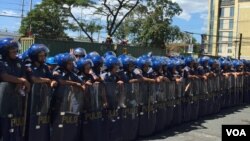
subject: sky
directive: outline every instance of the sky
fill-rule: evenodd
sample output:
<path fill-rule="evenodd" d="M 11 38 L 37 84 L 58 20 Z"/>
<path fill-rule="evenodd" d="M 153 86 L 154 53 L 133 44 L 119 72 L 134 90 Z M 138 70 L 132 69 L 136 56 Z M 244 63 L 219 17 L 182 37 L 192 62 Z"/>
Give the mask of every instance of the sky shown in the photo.
<path fill-rule="evenodd" d="M 206 33 L 207 31 L 207 26 L 208 4 L 208 0 L 172 0 L 178 3 L 183 10 L 183 12 L 178 16 L 174 17 L 173 22 L 173 24 L 179 26 L 182 31 L 187 31 L 197 33 Z M 0 31 L 5 32 L 5 31 L 12 32 L 18 32 L 18 30 L 21 24 L 22 4 L 22 0 L 0 0 L 1 5 L 0 6 Z M 31 0 L 24 0 L 24 17 L 29 12 L 30 6 L 30 2 Z M 67 32 L 69 36 L 74 37 L 79 36 L 79 32 L 77 32 L 67 31 Z M 106 35 L 104 28 L 99 39 L 104 40 Z M 43 0 L 32 0 L 32 8 L 34 5 L 38 4 Z M 76 15 L 80 15 L 80 9 L 75 9 L 74 12 Z M 198 35 L 194 35 L 198 42 L 200 42 L 200 36 Z M 7 16 L 18 16 L 16 17 L 5 17 Z M 94 37 L 96 36 L 98 35 L 94 35 Z M 6 16 L 1 16 L 4 15 Z"/>

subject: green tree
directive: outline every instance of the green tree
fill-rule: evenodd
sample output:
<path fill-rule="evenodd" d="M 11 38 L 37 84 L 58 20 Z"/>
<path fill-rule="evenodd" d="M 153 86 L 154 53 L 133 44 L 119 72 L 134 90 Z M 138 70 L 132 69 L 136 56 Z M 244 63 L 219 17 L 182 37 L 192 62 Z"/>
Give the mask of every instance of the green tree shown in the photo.
<path fill-rule="evenodd" d="M 87 37 L 90 41 L 91 42 L 93 42 L 93 38 L 91 36 L 91 32 L 90 34 L 87 30 L 87 24 L 82 21 L 82 19 L 80 19 L 73 14 L 72 9 L 75 7 L 82 7 L 80 8 L 88 7 L 93 4 L 95 4 L 94 0 L 93 1 L 89 0 L 51 0 L 53 1 L 63 10 L 63 14 L 64 16 L 72 18 L 75 22 L 77 24 L 72 23 L 68 23 L 69 26 L 71 30 L 79 30 L 79 29 L 83 31 L 83 32 Z"/>
<path fill-rule="evenodd" d="M 132 36 L 134 41 L 134 42 L 141 43 L 147 46 L 160 47 L 164 48 L 166 43 L 167 44 L 173 42 L 182 38 L 183 34 L 180 30 L 179 27 L 175 26 L 172 25 L 172 19 L 174 16 L 179 15 L 182 11 L 182 10 L 177 3 L 173 2 L 170 0 L 148 0 L 139 4 L 135 10 L 129 16 L 121 27 L 126 26 L 128 26 L 130 33 L 124 32 L 122 30 L 122 28 L 118 29 L 119 32 L 122 32 L 128 36 Z"/>
<path fill-rule="evenodd" d="M 58 39 L 66 39 L 69 37 L 65 34 L 64 30 L 67 29 L 66 23 L 68 22 L 65 17 L 62 16 L 62 10 L 58 7 L 56 3 L 55 3 L 51 0 L 44 0 L 41 4 L 37 5 L 36 5 L 34 9 L 28 13 L 27 17 L 24 18 L 21 23 L 21 28 L 20 26 L 19 32 L 24 35 L 26 35 L 30 32 L 37 37 L 41 38 Z"/>
<path fill-rule="evenodd" d="M 96 8 L 95 14 L 98 14 L 103 16 L 106 17 L 106 28 L 108 35 L 113 36 L 124 21 L 129 15 L 139 4 L 141 0 L 102 0 L 98 0 L 103 4 L 94 6 L 92 7 Z"/>
<path fill-rule="evenodd" d="M 102 29 L 102 26 L 97 24 L 93 21 L 90 22 L 90 23 L 86 25 L 86 31 L 90 33 L 91 38 L 93 38 L 93 33 L 98 32 Z"/>

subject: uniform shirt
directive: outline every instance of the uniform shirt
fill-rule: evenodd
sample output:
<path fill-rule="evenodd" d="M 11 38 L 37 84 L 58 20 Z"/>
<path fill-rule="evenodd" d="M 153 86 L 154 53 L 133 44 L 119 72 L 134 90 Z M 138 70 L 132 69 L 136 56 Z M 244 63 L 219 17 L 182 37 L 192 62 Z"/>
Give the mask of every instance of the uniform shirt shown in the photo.
<path fill-rule="evenodd" d="M 78 73 L 79 78 L 85 83 L 88 81 L 91 81 L 91 83 L 94 83 L 94 79 L 93 75 L 89 74 L 82 73 Z"/>
<path fill-rule="evenodd" d="M 180 78 L 181 76 L 178 71 L 172 72 L 169 71 L 168 76 L 168 77 L 171 81 L 175 81 L 175 78 Z"/>
<path fill-rule="evenodd" d="M 204 66 L 200 66 L 196 69 L 198 69 L 198 73 L 199 75 L 203 75 L 207 73 L 211 72 L 209 67 Z"/>
<path fill-rule="evenodd" d="M 106 82 L 115 82 L 115 83 L 121 80 L 121 79 L 118 74 L 119 73 L 111 74 L 110 72 L 106 72 L 101 75 L 105 83 Z"/>
<path fill-rule="evenodd" d="M 18 77 L 25 77 L 25 68 L 21 60 L 17 58 L 18 59 L 12 60 L 4 60 L 3 59 L 2 64 L 1 68 L 2 67 L 1 71 L 2 73 L 6 73 L 10 75 L 12 75 Z"/>
<path fill-rule="evenodd" d="M 217 75 L 220 75 L 221 73 L 221 71 L 219 67 L 215 67 L 217 68 L 211 68 L 211 71 Z"/>
<path fill-rule="evenodd" d="M 27 69 L 27 73 L 29 78 L 33 77 L 32 76 L 36 77 L 40 77 L 45 78 L 53 79 L 52 73 L 51 72 L 46 64 L 43 64 L 39 66 L 38 67 L 33 64 L 31 64 Z"/>
<path fill-rule="evenodd" d="M 163 74 L 155 71 L 151 71 L 150 73 L 149 71 L 149 78 L 155 79 L 156 78 L 160 76 L 163 76 Z"/>
<path fill-rule="evenodd" d="M 189 67 L 190 66 L 186 66 L 184 69 L 183 77 L 186 78 L 188 78 L 189 75 L 195 75 L 195 70 L 194 69 Z"/>
<path fill-rule="evenodd" d="M 67 71 L 60 67 L 58 67 L 55 71 L 60 74 L 54 78 L 58 79 L 56 80 L 67 80 L 76 82 L 81 83 L 82 83 L 82 81 L 75 72 L 71 72 Z"/>
<path fill-rule="evenodd" d="M 120 75 L 120 79 L 121 78 L 123 82 L 128 83 L 130 82 L 128 81 L 132 79 L 136 79 L 140 78 L 140 74 L 135 71 L 137 70 L 132 71 L 134 72 L 122 71 L 121 71 L 119 75 Z"/>

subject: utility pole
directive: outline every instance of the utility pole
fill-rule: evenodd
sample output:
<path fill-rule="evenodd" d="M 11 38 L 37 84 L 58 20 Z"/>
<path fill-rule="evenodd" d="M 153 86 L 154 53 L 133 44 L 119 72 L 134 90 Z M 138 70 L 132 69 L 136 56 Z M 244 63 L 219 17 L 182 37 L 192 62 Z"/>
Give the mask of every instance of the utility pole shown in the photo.
<path fill-rule="evenodd" d="M 29 33 L 30 35 L 33 34 L 31 33 L 32 29 L 31 23 L 30 22 Z M 30 0 L 30 12 L 32 9 L 32 0 Z"/>
<path fill-rule="evenodd" d="M 22 9 L 21 18 L 22 20 L 24 16 L 23 12 L 24 14 L 24 0 L 22 0 Z"/>
<path fill-rule="evenodd" d="M 187 31 L 183 31 L 188 34 L 190 38 L 189 40 L 189 44 L 188 49 L 185 49 L 185 53 L 192 53 L 188 51 L 192 50 L 194 49 L 189 49 L 193 47 L 193 33 Z M 192 52 L 193 54 L 193 51 Z"/>
<path fill-rule="evenodd" d="M 240 33 L 240 38 L 239 45 L 238 58 L 240 60 L 241 53 L 242 41 L 242 33 Z"/>

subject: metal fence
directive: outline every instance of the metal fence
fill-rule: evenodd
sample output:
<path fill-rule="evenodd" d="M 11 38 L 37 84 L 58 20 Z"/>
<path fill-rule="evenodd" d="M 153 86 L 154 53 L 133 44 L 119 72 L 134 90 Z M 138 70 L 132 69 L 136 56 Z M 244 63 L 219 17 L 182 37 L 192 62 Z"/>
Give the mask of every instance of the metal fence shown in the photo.
<path fill-rule="evenodd" d="M 101 43 L 93 43 L 85 42 L 67 41 L 54 40 L 44 39 L 35 39 L 34 43 L 38 43 L 45 44 L 50 50 L 50 56 L 56 55 L 56 54 L 69 51 L 72 48 L 83 47 L 87 52 L 96 51 L 102 55 L 103 54 L 107 51 L 111 51 L 109 50 L 115 51 L 118 55 L 123 53 L 124 49 L 125 47 L 127 51 L 127 53 L 132 55 L 136 57 L 151 51 L 156 55 L 164 55 L 166 54 L 166 50 L 164 49 L 148 47 L 130 46 L 126 46 L 118 45 L 116 48 L 115 45 L 109 45 Z"/>

